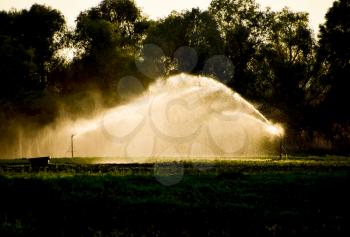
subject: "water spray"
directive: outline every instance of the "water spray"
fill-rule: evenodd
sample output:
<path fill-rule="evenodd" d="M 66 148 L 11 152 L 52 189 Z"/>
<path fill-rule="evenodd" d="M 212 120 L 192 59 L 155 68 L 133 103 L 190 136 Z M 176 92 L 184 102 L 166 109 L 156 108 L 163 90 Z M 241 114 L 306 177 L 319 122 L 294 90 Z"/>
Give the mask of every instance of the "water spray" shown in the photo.
<path fill-rule="evenodd" d="M 135 158 L 149 159 L 171 157 L 178 157 L 191 159 L 198 157 L 209 158 L 252 157 L 269 155 L 271 151 L 268 147 L 276 146 L 279 141 L 280 157 L 284 153 L 283 140 L 284 131 L 282 127 L 271 122 L 250 103 L 237 93 L 218 81 L 207 77 L 183 74 L 165 78 L 160 78 L 150 85 L 146 92 L 134 98 L 130 99 L 127 103 L 102 111 L 92 118 L 73 121 L 65 121 L 40 133 L 35 141 L 35 147 L 31 144 L 23 148 L 25 156 L 38 156 L 42 153 L 50 153 L 57 157 L 66 156 L 66 152 L 61 153 L 69 147 L 72 159 L 76 154 L 74 139 L 79 136 L 79 155 L 89 157 L 120 157 L 128 161 Z M 55 144 L 46 144 L 48 138 L 56 140 Z"/>

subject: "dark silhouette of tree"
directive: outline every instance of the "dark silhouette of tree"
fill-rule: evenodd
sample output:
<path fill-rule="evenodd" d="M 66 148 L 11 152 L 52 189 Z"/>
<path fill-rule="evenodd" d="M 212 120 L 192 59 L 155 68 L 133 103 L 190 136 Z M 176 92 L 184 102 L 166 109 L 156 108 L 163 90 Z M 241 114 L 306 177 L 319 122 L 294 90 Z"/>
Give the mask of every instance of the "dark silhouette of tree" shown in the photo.
<path fill-rule="evenodd" d="M 215 21 L 208 11 L 203 12 L 198 9 L 193 9 L 181 13 L 173 12 L 167 17 L 152 24 L 145 41 L 146 44 L 154 44 L 158 46 L 163 50 L 165 58 L 163 61 L 165 61 L 166 73 L 177 72 L 181 72 L 181 65 L 187 58 L 180 59 L 176 52 L 182 47 L 190 47 L 195 51 L 196 55 L 193 65 L 189 65 L 187 72 L 197 73 L 201 72 L 205 63 L 212 55 L 223 54 L 223 44 L 218 27 Z M 184 49 L 184 54 L 188 53 L 190 55 L 183 55 L 183 57 L 191 58 L 191 52 Z"/>
<path fill-rule="evenodd" d="M 324 79 L 330 87 L 327 97 L 327 101 L 329 108 L 329 116 L 337 120 L 349 121 L 350 117 L 349 109 L 344 109 L 342 105 L 345 101 L 350 101 L 350 96 L 348 90 L 350 86 L 349 76 L 350 70 L 350 5 L 349 1 L 342 0 L 340 1 L 335 1 L 332 7 L 326 15 L 326 23 L 320 26 L 319 45 L 318 55 L 320 60 L 324 65 L 327 68 Z"/>
<path fill-rule="evenodd" d="M 225 54 L 233 61 L 235 68 L 234 78 L 230 81 L 229 86 L 251 100 L 260 104 L 262 108 L 272 115 L 276 120 L 285 121 L 293 127 L 300 127 L 306 102 L 306 96 L 308 92 L 308 82 L 315 72 L 314 66 L 315 58 L 315 42 L 308 24 L 308 17 L 306 13 L 294 13 L 286 8 L 279 12 L 273 12 L 269 9 L 262 11 L 254 0 L 245 1 L 239 0 L 213 0 L 210 6 L 210 10 L 219 24 L 221 33 L 224 38 Z M 278 109 L 274 113 L 271 108 Z"/>
<path fill-rule="evenodd" d="M 306 13 L 294 13 L 284 8 L 281 12 L 271 12 L 269 17 L 271 18 L 268 30 L 268 37 L 258 50 L 255 58 L 252 64 L 257 79 L 256 83 L 257 92 L 268 101 L 284 111 L 289 118 L 297 120 L 295 125 L 299 124 L 300 114 L 304 110 L 307 87 L 310 78 L 313 73 L 313 68 L 315 56 L 315 42 L 312 36 L 312 33 L 308 26 L 308 18 Z"/>
<path fill-rule="evenodd" d="M 51 121 L 54 116 L 54 106 L 49 104 L 50 101 L 47 90 L 49 83 L 49 74 L 57 68 L 60 64 L 60 60 L 56 54 L 63 45 L 62 39 L 65 31 L 65 20 L 61 13 L 48 7 L 35 4 L 28 10 L 5 12 L 0 12 L 0 72 L 1 78 L 0 99 L 6 106 L 2 107 L 2 112 L 10 116 L 16 113 L 22 113 L 27 115 L 36 116 L 39 114 L 48 114 L 42 118 L 46 121 Z"/>
<path fill-rule="evenodd" d="M 339 142 L 344 149 L 348 149 L 350 142 L 349 134 L 350 132 L 350 113 L 347 104 L 350 100 L 350 92 L 349 94 L 350 82 L 349 78 L 350 72 L 350 2 L 346 0 L 337 0 L 329 10 L 326 15 L 326 23 L 320 26 L 318 60 L 322 72 L 318 82 L 322 89 L 322 91 L 326 91 L 324 100 L 321 107 L 323 126 L 327 127 L 330 131 L 329 135 L 334 143 L 339 144 Z"/>
<path fill-rule="evenodd" d="M 91 51 L 95 46 L 99 51 L 104 47 L 109 49 L 116 46 L 122 49 L 132 50 L 129 53 L 134 53 L 139 47 L 141 41 L 144 36 L 145 31 L 148 27 L 147 21 L 141 16 L 141 12 L 136 6 L 134 2 L 129 0 L 105 0 L 100 3 L 100 5 L 80 14 L 77 19 L 77 23 L 76 38 L 77 42 L 81 43 L 83 48 L 87 54 L 92 53 Z"/>
<path fill-rule="evenodd" d="M 264 26 L 262 25 L 263 21 L 263 15 L 258 6 L 254 0 L 242 1 L 244 0 L 212 0 L 209 10 L 216 20 L 219 26 L 220 32 L 224 39 L 224 53 L 233 63 L 235 67 L 234 77 L 230 81 L 228 85 L 245 96 L 249 98 L 255 97 L 254 84 L 254 78 L 249 69 L 249 63 L 253 58 L 263 39 Z"/>
<path fill-rule="evenodd" d="M 135 56 L 139 50 L 149 24 L 147 20 L 143 17 L 133 1 L 127 0 L 104 0 L 98 6 L 81 13 L 77 19 L 77 26 L 74 35 L 74 46 L 80 50 L 80 56 L 76 59 L 71 68 L 71 85 L 66 85 L 69 87 L 74 86 L 74 83 L 80 87 L 84 84 L 89 84 L 86 86 L 98 87 L 106 91 L 116 91 L 116 85 L 122 76 L 129 75 L 136 71 L 134 66 Z"/>

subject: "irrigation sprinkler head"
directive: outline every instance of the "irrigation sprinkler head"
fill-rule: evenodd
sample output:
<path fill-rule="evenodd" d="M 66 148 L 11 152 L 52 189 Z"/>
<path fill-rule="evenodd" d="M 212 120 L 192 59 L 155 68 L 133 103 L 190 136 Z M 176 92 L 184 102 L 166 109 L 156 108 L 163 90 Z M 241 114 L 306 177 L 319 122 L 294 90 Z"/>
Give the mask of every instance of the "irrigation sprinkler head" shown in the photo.
<path fill-rule="evenodd" d="M 282 138 L 284 135 L 284 128 L 279 124 L 269 124 L 266 128 L 267 132 L 271 134 L 272 135 L 277 136 Z"/>
<path fill-rule="evenodd" d="M 285 132 L 283 127 L 279 124 L 275 124 L 269 123 L 267 127 L 266 126 L 266 131 L 272 135 L 275 136 L 277 136 L 279 140 L 279 158 L 280 160 L 283 158 L 283 154 L 287 155 L 285 151 L 284 145 L 283 144 L 284 136 Z"/>

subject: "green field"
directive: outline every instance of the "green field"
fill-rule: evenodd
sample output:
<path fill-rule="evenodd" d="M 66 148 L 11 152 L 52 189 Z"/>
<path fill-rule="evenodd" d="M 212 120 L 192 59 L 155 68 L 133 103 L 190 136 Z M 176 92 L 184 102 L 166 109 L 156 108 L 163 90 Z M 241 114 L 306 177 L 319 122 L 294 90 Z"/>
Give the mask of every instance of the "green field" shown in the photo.
<path fill-rule="evenodd" d="M 236 236 L 295 236 L 317 234 L 325 234 L 329 236 L 347 236 L 350 232 L 350 159 L 345 157 L 295 157 L 287 160 L 259 159 L 249 160 L 211 161 L 134 164 L 95 164 L 97 159 L 53 159 L 48 167 L 37 170 L 31 169 L 25 160 L 0 160 L 0 236 Z"/>

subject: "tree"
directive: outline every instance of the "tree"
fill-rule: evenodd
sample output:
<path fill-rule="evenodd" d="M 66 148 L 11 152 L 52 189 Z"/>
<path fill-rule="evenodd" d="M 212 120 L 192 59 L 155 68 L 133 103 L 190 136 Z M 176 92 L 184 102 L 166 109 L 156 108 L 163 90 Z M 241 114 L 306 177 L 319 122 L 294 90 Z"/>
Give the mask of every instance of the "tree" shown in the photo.
<path fill-rule="evenodd" d="M 242 1 L 244 0 L 212 0 L 209 10 L 215 19 L 219 27 L 221 34 L 224 39 L 224 53 L 233 63 L 235 67 L 234 77 L 230 81 L 228 85 L 246 97 L 251 98 L 256 97 L 254 91 L 254 78 L 249 69 L 249 63 L 255 55 L 256 51 L 263 40 L 264 33 L 263 18 L 263 14 L 254 0 Z"/>
<path fill-rule="evenodd" d="M 98 6 L 81 13 L 77 19 L 77 26 L 74 35 L 74 40 L 75 44 L 80 50 L 80 56 L 75 61 L 72 67 L 73 77 L 77 84 L 94 84 L 106 91 L 115 89 L 115 85 L 120 77 L 130 74 L 134 71 L 134 66 L 135 56 L 141 47 L 141 43 L 145 36 L 146 29 L 148 28 L 148 21 L 143 17 L 133 1 L 127 0 L 104 0 Z"/>
<path fill-rule="evenodd" d="M 82 44 L 83 50 L 87 50 L 87 55 L 89 49 L 95 47 L 99 48 L 106 43 L 105 48 L 118 47 L 132 53 L 139 49 L 140 42 L 142 41 L 145 32 L 148 27 L 148 23 L 145 18 L 143 18 L 140 11 L 132 0 L 105 0 L 100 3 L 98 7 L 95 7 L 80 14 L 77 19 L 76 41 Z M 102 28 L 100 32 L 98 30 L 99 26 Z"/>
<path fill-rule="evenodd" d="M 329 85 L 330 89 L 326 99 L 326 107 L 329 112 L 328 116 L 331 120 L 340 122 L 345 121 L 350 122 L 350 113 L 348 109 L 344 109 L 342 105 L 345 101 L 349 101 L 350 98 L 348 90 L 350 86 L 349 76 L 350 70 L 350 3 L 346 0 L 339 0 L 334 2 L 333 6 L 329 10 L 326 15 L 326 23 L 320 26 L 318 58 L 326 70 L 322 79 L 324 80 L 323 84 Z"/>
<path fill-rule="evenodd" d="M 1 21 L 0 32 L 0 72 L 2 76 L 3 90 L 0 96 L 11 96 L 15 93 L 29 89 L 45 88 L 48 83 L 48 74 L 55 68 L 57 60 L 56 53 L 62 46 L 61 37 L 65 30 L 65 20 L 61 13 L 48 7 L 35 4 L 31 7 L 29 11 L 25 10 L 18 12 L 0 12 Z"/>
<path fill-rule="evenodd" d="M 320 26 L 318 59 L 322 73 L 319 79 L 316 83 L 324 88 L 323 91 L 326 91 L 324 100 L 320 107 L 323 129 L 328 131 L 328 136 L 331 140 L 340 150 L 349 151 L 350 137 L 350 112 L 346 105 L 350 98 L 349 90 L 350 86 L 350 79 L 349 81 L 350 70 L 350 2 L 346 0 L 337 0 L 329 10 L 326 15 L 326 23 Z"/>
<path fill-rule="evenodd" d="M 0 99 L 5 106 L 1 108 L 2 112 L 8 116 L 19 113 L 34 117 L 42 115 L 40 122 L 45 123 L 52 120 L 56 111 L 48 95 L 49 77 L 50 73 L 58 67 L 59 63 L 59 59 L 56 54 L 63 45 L 62 36 L 65 31 L 65 22 L 64 18 L 60 12 L 45 6 L 35 4 L 28 10 L 5 12 L 0 12 L 0 72 L 1 76 Z"/>
<path fill-rule="evenodd" d="M 8 83 L 4 92 L 5 94 L 18 92 L 19 87 L 26 85 L 35 87 L 39 84 L 44 87 L 48 84 L 47 76 L 54 68 L 57 62 L 56 56 L 56 52 L 61 48 L 62 44 L 59 37 L 64 33 L 65 27 L 65 22 L 61 13 L 48 7 L 35 4 L 31 7 L 29 11 L 25 10 L 18 12 L 0 12 L 1 24 L 0 31 L 1 59 L 0 72 L 3 78 L 3 83 Z"/>
<path fill-rule="evenodd" d="M 186 72 L 199 73 L 201 72 L 205 63 L 212 55 L 223 54 L 222 41 L 218 27 L 215 21 L 208 11 L 201 11 L 198 9 L 193 9 L 191 10 L 180 13 L 176 12 L 172 12 L 169 16 L 164 19 L 154 22 L 148 33 L 145 43 L 148 44 L 154 44 L 158 46 L 163 50 L 166 63 L 166 73 L 177 72 L 181 72 L 183 68 Z M 187 62 L 194 65 L 184 65 L 188 59 L 194 59 L 193 62 Z"/>
<path fill-rule="evenodd" d="M 266 14 L 267 23 L 266 38 L 256 51 L 255 55 L 249 66 L 256 79 L 255 84 L 256 93 L 268 104 L 277 108 L 280 112 L 279 119 L 288 123 L 290 127 L 302 129 L 304 121 L 304 112 L 306 111 L 307 103 L 306 96 L 308 92 L 310 79 L 314 76 L 315 71 L 314 67 L 315 61 L 315 42 L 308 24 L 308 17 L 306 13 L 294 13 L 286 8 L 279 12 L 271 12 L 268 10 Z"/>
<path fill-rule="evenodd" d="M 266 105 L 273 106 L 284 112 L 284 117 L 290 118 L 297 127 L 298 122 L 293 120 L 296 118 L 301 118 L 300 114 L 303 109 L 308 83 L 314 72 L 315 50 L 315 42 L 308 24 L 308 15 L 305 13 L 296 13 L 292 12 L 286 8 L 279 12 L 273 12 L 269 9 L 262 11 L 254 0 L 245 1 L 241 0 L 223 0 L 225 1 L 213 0 L 210 6 L 210 12 L 214 16 L 220 27 L 224 40 L 225 53 L 232 61 L 236 67 L 234 77 L 228 85 L 250 99 Z M 282 115 L 278 119 L 282 119 Z"/>

